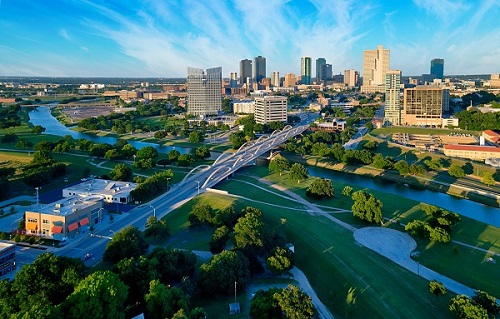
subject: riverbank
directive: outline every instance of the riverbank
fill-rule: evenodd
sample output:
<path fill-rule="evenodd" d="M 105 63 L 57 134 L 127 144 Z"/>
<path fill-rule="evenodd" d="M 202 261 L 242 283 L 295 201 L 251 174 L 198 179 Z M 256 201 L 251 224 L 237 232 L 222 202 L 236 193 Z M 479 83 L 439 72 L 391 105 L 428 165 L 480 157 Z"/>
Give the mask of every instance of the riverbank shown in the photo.
<path fill-rule="evenodd" d="M 334 163 L 328 159 L 314 156 L 308 156 L 304 157 L 294 154 L 286 154 L 286 157 L 295 162 L 299 162 L 306 165 L 312 166 L 344 173 L 354 174 L 367 177 L 376 178 L 420 189 L 427 189 L 474 201 L 483 204 L 494 207 L 500 207 L 500 199 L 499 192 L 496 187 L 494 192 L 488 192 L 484 190 L 471 188 L 470 186 L 461 184 L 459 179 L 454 183 L 449 183 L 422 176 L 401 176 L 397 171 L 386 171 L 369 166 L 349 165 L 342 163 Z"/>

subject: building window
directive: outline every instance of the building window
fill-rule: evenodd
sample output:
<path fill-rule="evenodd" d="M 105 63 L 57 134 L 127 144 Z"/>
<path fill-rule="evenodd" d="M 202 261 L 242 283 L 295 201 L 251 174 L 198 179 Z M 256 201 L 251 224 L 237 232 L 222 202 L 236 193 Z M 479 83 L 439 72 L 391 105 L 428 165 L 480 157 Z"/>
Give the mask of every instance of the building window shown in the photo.
<path fill-rule="evenodd" d="M 45 219 L 42 220 L 43 224 L 49 224 L 49 220 Z"/>
<path fill-rule="evenodd" d="M 28 218 L 28 222 L 31 223 L 37 223 L 37 219 L 35 218 Z"/>

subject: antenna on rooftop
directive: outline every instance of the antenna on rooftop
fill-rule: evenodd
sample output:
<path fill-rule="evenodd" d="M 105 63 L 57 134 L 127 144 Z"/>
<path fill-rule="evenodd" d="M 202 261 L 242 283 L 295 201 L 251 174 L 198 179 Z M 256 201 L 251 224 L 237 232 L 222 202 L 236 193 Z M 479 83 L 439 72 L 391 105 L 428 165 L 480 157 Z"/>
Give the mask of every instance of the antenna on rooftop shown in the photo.
<path fill-rule="evenodd" d="M 39 189 L 42 187 L 35 187 L 36 193 L 36 202 L 38 208 L 39 206 Z"/>

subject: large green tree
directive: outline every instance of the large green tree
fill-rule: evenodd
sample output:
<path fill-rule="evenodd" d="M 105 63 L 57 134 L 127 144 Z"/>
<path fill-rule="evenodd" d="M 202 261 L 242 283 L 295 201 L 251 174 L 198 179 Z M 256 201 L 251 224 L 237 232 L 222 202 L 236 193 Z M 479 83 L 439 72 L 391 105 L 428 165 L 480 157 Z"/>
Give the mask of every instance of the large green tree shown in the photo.
<path fill-rule="evenodd" d="M 129 181 L 131 178 L 133 174 L 132 169 L 127 165 L 122 163 L 118 163 L 114 168 L 109 174 L 110 174 L 111 179 L 119 181 Z"/>
<path fill-rule="evenodd" d="M 297 286 L 289 285 L 285 288 L 281 290 L 283 291 L 274 294 L 274 297 L 277 301 L 286 318 L 289 319 L 311 319 L 315 317 L 316 310 L 312 302 L 312 298 L 302 291 Z"/>
<path fill-rule="evenodd" d="M 334 190 L 332 181 L 328 179 L 322 178 L 314 178 L 313 182 L 311 183 L 306 192 L 306 196 L 318 199 L 326 198 L 330 198 L 334 196 Z"/>
<path fill-rule="evenodd" d="M 294 254 L 289 248 L 285 247 L 275 247 L 272 251 L 270 256 L 266 260 L 266 265 L 269 270 L 274 273 L 280 274 L 293 268 L 294 264 Z"/>
<path fill-rule="evenodd" d="M 268 167 L 269 171 L 275 172 L 279 172 L 279 173 L 281 177 L 282 173 L 290 168 L 290 164 L 288 160 L 284 157 L 280 155 L 276 156 L 270 160 Z"/>
<path fill-rule="evenodd" d="M 147 313 L 149 318 L 158 318 L 156 319 L 170 318 L 181 309 L 185 311 L 188 310 L 189 302 L 189 297 L 180 289 L 176 287 L 169 287 L 163 284 L 161 284 L 159 280 L 151 280 L 149 287 L 149 293 L 145 295 L 145 299 L 147 306 Z"/>
<path fill-rule="evenodd" d="M 145 226 L 144 235 L 148 238 L 152 238 L 156 240 L 161 240 L 167 238 L 170 234 L 170 232 L 167 224 L 165 220 L 161 219 L 160 220 L 158 219 L 154 216 L 150 216 L 147 220 Z"/>
<path fill-rule="evenodd" d="M 373 223 L 381 224 L 383 220 L 382 209 L 382 202 L 369 193 L 364 191 L 357 191 L 352 194 L 352 198 L 354 201 L 352 208 L 353 216 L 365 221 Z"/>
<path fill-rule="evenodd" d="M 462 167 L 458 165 L 454 164 L 455 165 L 451 165 L 448 171 L 448 174 L 452 177 L 457 178 L 461 178 L 465 176 L 465 173 Z"/>
<path fill-rule="evenodd" d="M 241 249 L 250 249 L 256 252 L 260 251 L 264 245 L 264 241 L 262 237 L 263 233 L 264 224 L 262 220 L 262 212 L 257 212 L 251 211 L 240 217 L 234 227 L 234 238 L 236 246 Z"/>
<path fill-rule="evenodd" d="M 470 299 L 464 295 L 458 295 L 452 298 L 450 302 L 449 309 L 457 318 L 462 319 L 484 319 L 488 318 L 488 314 L 486 310 L 481 306 L 477 304 Z"/>
<path fill-rule="evenodd" d="M 252 298 L 250 304 L 250 317 L 253 319 L 263 319 L 282 318 L 282 311 L 277 301 L 274 297 L 274 294 L 279 294 L 282 290 L 278 288 L 274 287 L 267 290 L 258 290 Z"/>
<path fill-rule="evenodd" d="M 307 179 L 308 175 L 308 173 L 307 168 L 303 165 L 299 163 L 295 163 L 291 165 L 289 173 L 289 176 L 291 180 L 297 180 L 299 184 L 301 180 L 303 180 Z"/>
<path fill-rule="evenodd" d="M 234 283 L 237 282 L 238 287 L 244 290 L 250 281 L 249 261 L 240 251 L 224 251 L 219 254 L 215 255 L 209 262 L 201 265 L 198 280 L 199 286 L 204 296 L 213 296 L 214 293 L 221 293 L 229 295 L 234 292 Z"/>
<path fill-rule="evenodd" d="M 62 305 L 67 318 L 82 319 L 92 318 L 101 319 L 117 319 L 124 318 L 124 304 L 127 297 L 128 287 L 122 282 L 117 275 L 110 271 L 96 271 L 79 283 L 75 290 Z"/>
<path fill-rule="evenodd" d="M 489 316 L 491 317 L 495 317 L 499 315 L 500 313 L 500 306 L 497 302 L 495 297 L 490 295 L 489 294 L 485 292 L 480 290 L 476 290 L 472 298 L 472 301 L 479 305 L 486 310 Z"/>
<path fill-rule="evenodd" d="M 145 240 L 142 232 L 138 230 L 138 228 L 131 226 L 127 226 L 120 231 L 116 233 L 108 244 L 104 253 L 103 257 L 103 261 L 115 264 L 116 263 L 124 258 L 131 258 L 129 257 L 137 258 L 142 255 L 146 252 L 149 246 Z"/>

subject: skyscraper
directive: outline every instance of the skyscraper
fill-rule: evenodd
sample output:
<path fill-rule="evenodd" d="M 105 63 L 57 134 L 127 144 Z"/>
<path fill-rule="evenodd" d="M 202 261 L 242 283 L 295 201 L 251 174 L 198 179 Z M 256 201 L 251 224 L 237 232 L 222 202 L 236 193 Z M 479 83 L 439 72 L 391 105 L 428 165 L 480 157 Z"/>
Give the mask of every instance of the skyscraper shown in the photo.
<path fill-rule="evenodd" d="M 275 87 L 280 87 L 280 79 L 279 72 L 277 71 L 273 71 L 271 75 L 271 85 Z"/>
<path fill-rule="evenodd" d="M 281 96 L 265 96 L 263 97 L 255 97 L 255 119 L 256 123 L 264 124 L 272 122 L 287 122 L 287 97 Z"/>
<path fill-rule="evenodd" d="M 383 122 L 388 122 L 392 125 L 401 125 L 401 111 L 399 95 L 400 91 L 401 75 L 401 70 L 391 70 L 386 72 L 385 81 L 385 102 L 384 115 L 385 121 Z"/>
<path fill-rule="evenodd" d="M 290 88 L 295 86 L 296 82 L 296 77 L 294 73 L 287 73 L 285 76 L 284 81 L 284 85 L 282 85 L 286 88 Z"/>
<path fill-rule="evenodd" d="M 188 105 L 188 113 L 196 116 L 215 115 L 221 110 L 222 98 L 222 67 L 207 69 L 205 74 L 203 69 L 194 68 L 188 67 L 187 85 Z"/>
<path fill-rule="evenodd" d="M 302 84 L 310 85 L 311 83 L 311 66 L 312 62 L 311 57 L 302 57 L 301 60 L 301 80 Z"/>
<path fill-rule="evenodd" d="M 355 87 L 358 85 L 359 77 L 359 72 L 352 69 L 350 69 L 344 71 L 344 84 L 348 86 L 349 87 Z"/>
<path fill-rule="evenodd" d="M 364 50 L 363 63 L 363 86 L 361 90 L 363 92 L 369 92 L 384 91 L 385 85 L 385 75 L 388 70 L 389 72 L 390 64 L 390 49 L 384 49 L 382 45 L 379 45 L 376 50 Z"/>
<path fill-rule="evenodd" d="M 431 60 L 430 73 L 431 74 L 435 75 L 435 77 L 439 79 L 443 79 L 444 77 L 444 59 L 438 58 Z"/>
<path fill-rule="evenodd" d="M 316 83 L 321 83 L 321 82 L 326 80 L 325 69 L 326 63 L 326 59 L 324 58 L 320 58 L 316 59 Z"/>
<path fill-rule="evenodd" d="M 255 79 L 256 82 L 259 83 L 263 80 L 262 79 L 266 77 L 266 58 L 261 56 L 258 56 L 254 58 L 253 65 L 253 72 Z"/>
<path fill-rule="evenodd" d="M 246 83 L 247 82 L 247 78 L 252 78 L 252 61 L 248 59 L 245 59 L 240 61 L 240 83 L 241 85 Z"/>

